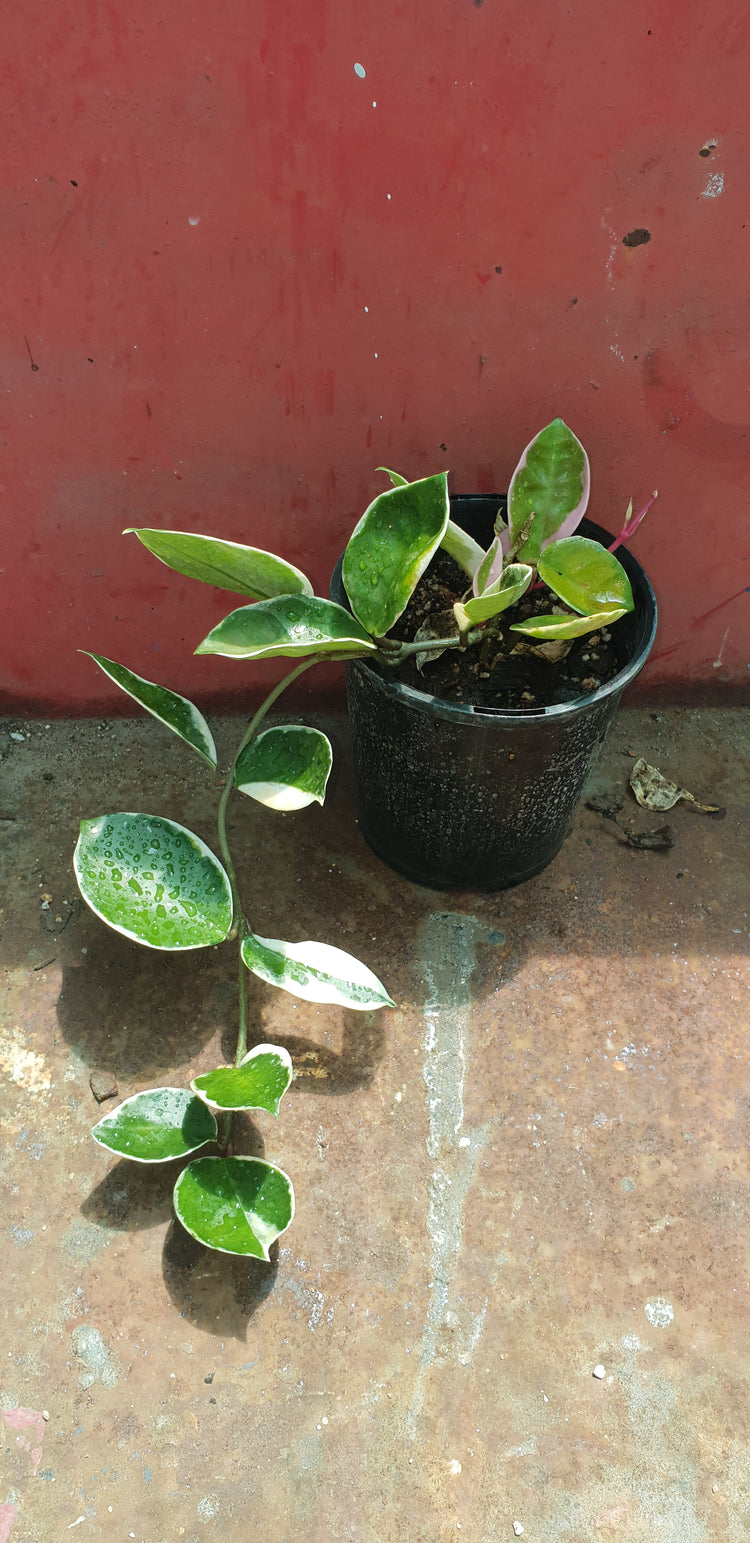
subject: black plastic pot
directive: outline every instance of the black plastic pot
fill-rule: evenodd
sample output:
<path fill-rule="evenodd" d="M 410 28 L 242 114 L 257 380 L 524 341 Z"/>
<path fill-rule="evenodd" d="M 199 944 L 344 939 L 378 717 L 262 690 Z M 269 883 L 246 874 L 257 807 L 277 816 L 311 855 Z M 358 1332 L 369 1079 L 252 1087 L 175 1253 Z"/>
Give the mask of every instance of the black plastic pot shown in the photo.
<path fill-rule="evenodd" d="M 402 875 L 430 887 L 499 889 L 515 885 L 539 873 L 560 851 L 585 784 L 624 691 L 644 666 L 656 633 L 656 600 L 648 579 L 633 555 L 622 546 L 617 553 L 630 578 L 636 609 L 618 622 L 611 633 L 620 666 L 619 674 L 591 694 L 568 703 L 519 713 L 447 703 L 384 676 L 360 660 L 346 666 L 347 688 L 359 824 L 366 839 L 377 855 Z M 502 497 L 466 496 L 451 499 L 451 518 L 487 547 Z M 609 546 L 613 538 L 599 527 L 584 520 L 578 532 Z M 331 599 L 348 606 L 338 562 L 331 584 Z"/>

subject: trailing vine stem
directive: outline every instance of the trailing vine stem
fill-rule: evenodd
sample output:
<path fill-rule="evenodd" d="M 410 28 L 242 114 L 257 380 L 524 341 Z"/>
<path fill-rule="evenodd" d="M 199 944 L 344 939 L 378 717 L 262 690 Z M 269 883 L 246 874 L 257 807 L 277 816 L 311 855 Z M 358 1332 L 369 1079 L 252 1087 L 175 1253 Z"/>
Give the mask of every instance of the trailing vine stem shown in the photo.
<path fill-rule="evenodd" d="M 243 939 L 250 934 L 251 928 L 244 910 L 227 834 L 227 808 L 234 785 L 236 766 L 242 752 L 256 735 L 267 713 L 282 694 L 300 675 L 323 659 L 325 655 L 316 653 L 295 666 L 270 692 L 252 718 L 238 746 L 225 777 L 217 813 L 218 842 L 226 872 L 230 882 L 233 906 L 233 925 L 227 941 L 238 938 L 238 1034 L 234 1065 L 239 1067 L 247 1051 L 248 1023 L 247 973 L 241 950 Z M 228 1150 L 231 1133 L 232 1111 L 225 1111 L 220 1120 L 217 1140 L 221 1151 Z M 353 654 L 343 658 L 361 657 Z"/>

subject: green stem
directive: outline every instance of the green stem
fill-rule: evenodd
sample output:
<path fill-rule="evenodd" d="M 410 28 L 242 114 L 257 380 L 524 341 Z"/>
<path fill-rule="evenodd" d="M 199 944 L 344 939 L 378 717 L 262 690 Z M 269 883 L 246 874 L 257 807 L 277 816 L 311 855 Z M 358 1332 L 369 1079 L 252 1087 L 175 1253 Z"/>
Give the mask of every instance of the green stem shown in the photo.
<path fill-rule="evenodd" d="M 237 761 L 241 753 L 254 736 L 269 709 L 290 684 L 307 669 L 318 662 L 324 656 L 316 654 L 303 661 L 278 682 L 257 710 L 239 744 L 226 777 L 217 812 L 219 847 L 230 882 L 233 902 L 234 925 L 230 937 L 239 934 L 243 937 L 249 929 L 243 910 L 235 871 L 228 843 L 226 825 L 227 806 L 234 786 L 234 777 Z"/>
<path fill-rule="evenodd" d="M 459 636 L 437 639 L 428 639 L 418 642 L 404 642 L 388 652 L 379 649 L 381 660 L 389 666 L 395 667 L 408 655 L 422 652 L 427 653 L 432 653 L 451 648 L 462 648 L 469 644 L 474 644 L 480 641 L 483 635 L 482 629 L 474 629 L 464 636 Z"/>
<path fill-rule="evenodd" d="M 238 962 L 239 1023 L 235 1062 L 235 1066 L 239 1066 L 247 1051 L 248 1008 L 247 997 L 248 971 L 243 960 L 240 942 Z"/>
<path fill-rule="evenodd" d="M 233 787 L 237 762 L 241 753 L 254 737 L 267 713 L 283 692 L 305 671 L 326 656 L 315 654 L 296 665 L 270 692 L 252 718 L 238 746 L 226 777 L 219 803 L 217 817 L 219 846 L 232 891 L 234 924 L 230 937 L 239 937 L 238 966 L 239 1019 L 235 1066 L 239 1065 L 246 1053 L 248 1031 L 247 972 L 241 953 L 242 940 L 251 930 L 243 909 L 236 874 L 229 847 L 226 824 L 227 808 Z M 219 1131 L 219 1145 L 226 1149 L 231 1133 L 231 1111 L 222 1116 Z"/>

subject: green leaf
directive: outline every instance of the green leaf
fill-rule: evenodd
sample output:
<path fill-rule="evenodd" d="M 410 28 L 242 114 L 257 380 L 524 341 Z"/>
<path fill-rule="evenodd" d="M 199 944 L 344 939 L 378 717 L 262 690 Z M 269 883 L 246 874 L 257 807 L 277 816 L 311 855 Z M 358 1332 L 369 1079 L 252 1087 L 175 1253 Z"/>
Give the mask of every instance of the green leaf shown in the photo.
<path fill-rule="evenodd" d="M 448 521 L 449 509 L 446 474 L 442 474 L 391 489 L 378 496 L 370 505 L 352 533 L 344 554 L 342 572 L 343 582 L 355 615 L 371 635 L 378 637 L 384 636 L 403 612 L 418 581 L 443 538 Z"/>
<path fill-rule="evenodd" d="M 263 1044 L 256 1047 L 247 1054 L 238 1067 L 219 1067 L 194 1079 L 191 1086 L 212 1107 L 223 1110 L 252 1109 L 264 1109 L 277 1117 L 281 1098 L 291 1083 L 293 1072 L 291 1058 L 284 1047 Z"/>
<path fill-rule="evenodd" d="M 250 1157 L 204 1157 L 191 1162 L 178 1179 L 174 1191 L 174 1203 L 177 1217 L 188 1233 L 198 1241 L 217 1251 L 269 1260 L 269 1248 L 291 1223 L 294 1213 L 294 1192 L 288 1176 L 280 1169 L 258 1158 Z"/>
<path fill-rule="evenodd" d="M 484 549 L 470 536 L 457 525 L 449 519 L 441 541 L 440 545 L 460 566 L 469 578 L 473 578 L 479 565 L 485 556 Z"/>
<path fill-rule="evenodd" d="M 395 1005 L 376 976 L 363 964 L 347 953 L 333 946 L 311 941 L 295 944 L 251 935 L 243 940 L 241 950 L 243 960 L 249 970 L 268 983 L 279 987 L 302 999 L 322 1003 L 331 1003 L 358 1010 L 366 1010 Z"/>
<path fill-rule="evenodd" d="M 161 561 L 174 570 L 186 576 L 223 589 L 262 600 L 288 594 L 313 595 L 312 585 L 305 575 L 293 565 L 264 550 L 193 533 L 143 528 L 128 528 L 123 534 L 133 533 Z"/>
<path fill-rule="evenodd" d="M 582 518 L 588 502 L 590 482 L 588 458 L 582 444 L 559 417 L 539 433 L 525 449 L 511 480 L 508 496 L 508 519 L 512 546 L 518 542 L 523 531 L 533 517 L 531 532 L 515 554 L 521 561 L 536 564 L 544 543 L 558 533 L 562 536 L 570 535 Z"/>
<path fill-rule="evenodd" d="M 115 813 L 82 822 L 74 857 L 75 873 L 82 895 L 95 914 L 115 930 L 147 946 L 170 951 L 194 949 L 220 943 L 228 936 L 232 925 L 232 897 L 228 875 L 204 842 L 184 827 L 161 817 L 135 813 Z"/>
<path fill-rule="evenodd" d="M 582 537 L 571 537 L 552 543 L 544 552 L 538 562 L 539 577 L 569 606 L 583 615 L 589 615 L 607 606 L 615 606 L 630 612 L 634 607 L 631 585 L 626 572 L 617 558 L 598 542 Z"/>
<path fill-rule="evenodd" d="M 128 1098 L 117 1108 L 104 1116 L 92 1130 L 94 1139 L 109 1150 L 142 1163 L 166 1162 L 189 1154 L 217 1136 L 217 1122 L 203 1101 L 184 1089 L 164 1087 L 142 1091 Z"/>
<path fill-rule="evenodd" d="M 477 597 L 472 598 L 463 603 L 460 608 L 470 626 L 485 621 L 516 603 L 527 590 L 533 577 L 533 570 L 530 566 L 522 564 L 509 564 L 500 577 Z"/>
<path fill-rule="evenodd" d="M 501 539 L 496 535 L 474 573 L 472 586 L 474 597 L 481 595 L 501 578 L 504 561 L 504 556 Z"/>
<path fill-rule="evenodd" d="M 319 597 L 280 597 L 234 611 L 215 627 L 195 650 L 196 654 L 217 654 L 230 657 L 253 658 L 282 656 L 299 657 L 317 653 L 333 656 L 344 653 L 349 656 L 375 651 L 376 645 L 356 619 L 344 608 Z"/>
<path fill-rule="evenodd" d="M 408 486 L 408 479 L 384 466 L 379 466 L 376 469 L 385 473 L 390 479 L 394 487 L 404 486 Z"/>
<path fill-rule="evenodd" d="M 298 810 L 315 801 L 322 805 L 332 764 L 332 748 L 327 736 L 317 729 L 298 725 L 286 725 L 269 729 L 256 736 L 243 750 L 237 760 L 234 779 L 238 790 L 268 807 L 284 811 Z"/>
<path fill-rule="evenodd" d="M 588 616 L 540 615 L 531 620 L 512 624 L 510 630 L 544 639 L 578 637 L 612 624 L 626 613 L 624 608 L 611 607 Z"/>
<path fill-rule="evenodd" d="M 216 749 L 212 735 L 204 718 L 197 708 L 187 699 L 158 684 L 147 681 L 124 666 L 97 654 L 80 649 L 80 653 L 87 653 L 110 679 L 155 717 L 172 730 L 202 756 L 215 771 L 217 763 Z"/>

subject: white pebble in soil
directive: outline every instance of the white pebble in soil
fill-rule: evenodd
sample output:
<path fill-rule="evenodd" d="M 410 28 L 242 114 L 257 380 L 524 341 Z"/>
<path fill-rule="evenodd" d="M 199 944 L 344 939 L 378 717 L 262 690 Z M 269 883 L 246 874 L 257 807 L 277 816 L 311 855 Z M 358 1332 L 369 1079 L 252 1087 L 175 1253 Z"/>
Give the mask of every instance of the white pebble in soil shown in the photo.
<path fill-rule="evenodd" d="M 599 1364 L 593 1368 L 593 1377 L 600 1380 L 604 1378 L 606 1374 L 605 1367 L 601 1364 Z"/>

